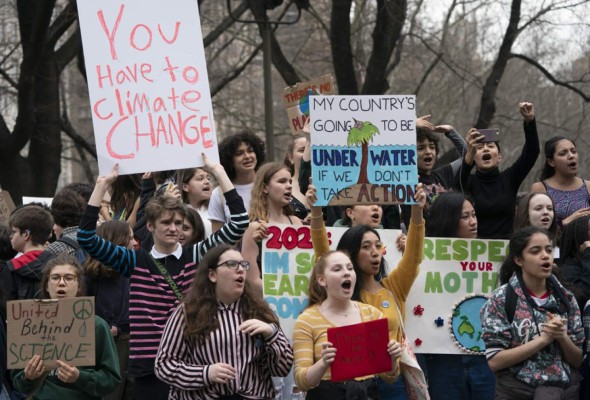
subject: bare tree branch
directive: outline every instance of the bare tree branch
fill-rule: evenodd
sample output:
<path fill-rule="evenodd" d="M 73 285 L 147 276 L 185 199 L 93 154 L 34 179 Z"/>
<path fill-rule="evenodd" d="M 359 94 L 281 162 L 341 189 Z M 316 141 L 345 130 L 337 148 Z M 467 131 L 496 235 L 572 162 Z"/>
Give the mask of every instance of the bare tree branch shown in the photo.
<path fill-rule="evenodd" d="M 261 49 L 263 44 L 259 44 L 254 50 L 251 55 L 247 58 L 241 66 L 235 68 L 233 71 L 220 81 L 210 88 L 211 96 L 212 97 L 214 96 L 220 91 L 228 84 L 232 81 L 237 78 L 256 56 Z"/>
<path fill-rule="evenodd" d="M 564 87 L 579 95 L 586 102 L 590 102 L 590 95 L 585 94 L 583 91 L 572 85 L 564 81 L 559 80 L 538 62 L 527 56 L 520 54 L 511 53 L 510 56 L 512 58 L 517 58 L 523 60 L 538 69 L 542 73 L 553 83 L 558 86 Z"/>
<path fill-rule="evenodd" d="M 228 16 L 216 26 L 215 29 L 208 33 L 206 37 L 203 39 L 204 47 L 208 46 L 212 43 L 220 36 L 230 27 L 234 24 L 235 20 L 232 16 Z M 242 1 L 238 7 L 234 10 L 231 11 L 234 16 L 239 18 L 244 12 L 248 10 L 248 5 L 246 1 Z"/>
<path fill-rule="evenodd" d="M 78 146 L 86 151 L 91 154 L 94 159 L 98 159 L 97 158 L 95 147 L 86 141 L 81 135 L 77 133 L 75 129 L 72 125 L 69 119 L 67 112 L 67 107 L 63 107 L 61 122 L 61 128 L 64 133 Z"/>

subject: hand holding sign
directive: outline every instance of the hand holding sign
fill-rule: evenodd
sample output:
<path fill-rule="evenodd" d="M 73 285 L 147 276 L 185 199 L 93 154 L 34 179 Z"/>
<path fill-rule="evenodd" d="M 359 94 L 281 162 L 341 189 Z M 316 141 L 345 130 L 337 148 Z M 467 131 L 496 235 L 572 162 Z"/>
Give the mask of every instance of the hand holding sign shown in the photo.
<path fill-rule="evenodd" d="M 322 357 L 320 361 L 322 363 L 322 367 L 327 368 L 331 366 L 335 359 L 337 350 L 333 345 L 331 342 L 326 342 L 322 344 Z"/>
<path fill-rule="evenodd" d="M 58 379 L 65 383 L 75 383 L 78 379 L 80 374 L 79 370 L 75 366 L 71 366 L 63 361 L 57 360 L 56 362 L 58 366 L 57 373 Z"/>
<path fill-rule="evenodd" d="M 97 179 L 96 184 L 99 185 L 103 185 L 107 187 L 110 187 L 115 181 L 118 177 L 119 164 L 115 164 L 110 172 L 104 175 L 99 176 Z"/>
<path fill-rule="evenodd" d="M 45 371 L 45 367 L 43 361 L 39 355 L 34 355 L 29 361 L 26 366 L 24 370 L 24 374 L 26 379 L 30 380 L 34 380 L 38 379 L 42 376 Z"/>
<path fill-rule="evenodd" d="M 394 364 L 398 362 L 396 361 L 401 357 L 402 351 L 402 347 L 400 343 L 393 339 L 389 341 L 387 348 L 388 353 L 391 357 Z"/>

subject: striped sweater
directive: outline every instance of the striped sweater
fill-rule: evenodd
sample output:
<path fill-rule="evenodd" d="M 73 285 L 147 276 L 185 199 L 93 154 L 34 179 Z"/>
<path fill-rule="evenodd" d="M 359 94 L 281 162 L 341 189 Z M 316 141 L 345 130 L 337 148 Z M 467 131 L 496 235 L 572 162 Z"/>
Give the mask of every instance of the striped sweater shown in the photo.
<path fill-rule="evenodd" d="M 179 305 L 179 300 L 166 280 L 158 271 L 156 264 L 150 253 L 142 249 L 130 250 L 123 246 L 118 246 L 97 236 L 95 230 L 99 208 L 88 205 L 81 221 L 78 233 L 78 243 L 90 256 L 111 267 L 130 278 L 130 307 L 129 312 L 131 336 L 130 341 L 130 359 L 129 374 L 135 377 L 146 376 L 154 373 L 154 362 L 164 327 L 173 310 Z M 197 264 L 208 250 L 220 244 L 235 244 L 242 236 L 248 226 L 248 217 L 241 198 L 234 189 L 224 194 L 231 212 L 231 220 L 218 231 L 195 245 L 184 248 L 178 259 L 175 255 L 169 255 L 158 260 L 169 272 L 178 287 L 184 294 L 191 285 Z"/>
<path fill-rule="evenodd" d="M 157 377 L 172 386 L 170 395 L 170 399 L 187 400 L 216 399 L 222 396 L 237 394 L 249 399 L 271 399 L 276 396 L 271 376 L 285 376 L 290 372 L 293 361 L 293 353 L 288 340 L 280 328 L 264 340 L 260 334 L 253 338 L 250 334 L 240 331 L 239 327 L 244 321 L 240 308 L 240 300 L 230 305 L 219 303 L 216 315 L 220 327 L 210 333 L 205 343 L 196 346 L 189 343 L 184 337 L 184 331 L 186 327 L 184 309 L 182 305 L 174 311 L 165 328 L 156 361 L 155 369 Z M 236 371 L 236 378 L 224 384 L 209 381 L 209 372 L 212 366 L 218 363 L 225 363 L 233 366 Z"/>

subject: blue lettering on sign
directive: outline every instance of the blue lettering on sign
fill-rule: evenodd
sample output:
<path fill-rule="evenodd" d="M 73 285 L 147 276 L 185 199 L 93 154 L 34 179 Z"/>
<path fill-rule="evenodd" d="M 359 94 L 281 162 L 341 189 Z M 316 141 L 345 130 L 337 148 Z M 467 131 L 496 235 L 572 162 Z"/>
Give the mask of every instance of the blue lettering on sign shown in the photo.
<path fill-rule="evenodd" d="M 289 272 L 289 252 L 283 252 L 280 256 L 278 252 L 270 252 L 266 251 L 264 258 L 264 273 L 271 273 L 276 274 L 280 269 L 283 273 L 288 274 Z"/>
<path fill-rule="evenodd" d="M 279 297 L 266 297 L 265 299 L 268 304 L 273 311 L 277 314 L 279 318 L 284 319 L 296 319 L 300 314 L 307 306 L 308 300 L 307 298 L 303 299 L 299 298 Z"/>

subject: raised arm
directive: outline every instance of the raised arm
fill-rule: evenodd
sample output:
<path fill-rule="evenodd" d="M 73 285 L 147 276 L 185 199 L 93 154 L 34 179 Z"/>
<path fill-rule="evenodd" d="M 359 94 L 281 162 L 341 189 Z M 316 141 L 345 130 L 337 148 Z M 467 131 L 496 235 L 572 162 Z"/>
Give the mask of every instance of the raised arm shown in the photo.
<path fill-rule="evenodd" d="M 214 247 L 221 244 L 228 244 L 233 245 L 241 239 L 248 227 L 249 221 L 247 213 L 242 199 L 235 189 L 233 184 L 227 175 L 223 167 L 219 164 L 214 165 L 210 163 L 203 153 L 203 159 L 205 163 L 205 170 L 211 174 L 219 184 L 219 187 L 223 194 L 230 212 L 230 220 L 226 223 L 218 230 L 204 240 L 194 245 L 195 259 L 196 263 L 209 250 Z"/>
<path fill-rule="evenodd" d="M 458 154 L 458 158 L 449 164 L 451 167 L 454 176 L 459 170 L 462 164 L 464 155 L 465 155 L 468 149 L 468 145 L 464 138 L 450 125 L 439 125 L 435 127 L 435 131 L 444 133 L 447 138 L 452 142 Z"/>
<path fill-rule="evenodd" d="M 317 259 L 329 251 L 329 241 L 326 228 L 323 217 L 322 207 L 316 206 L 314 205 L 317 200 L 317 195 L 315 187 L 312 183 L 311 177 L 309 179 L 309 184 L 306 193 L 307 202 L 311 212 L 311 217 L 310 230 L 313 248 L 316 259 Z"/>
<path fill-rule="evenodd" d="M 96 226 L 99 209 L 102 198 L 110 186 L 116 179 L 118 175 L 118 165 L 116 164 L 111 172 L 104 176 L 99 176 L 94 189 L 80 223 L 77 235 L 77 240 L 81 248 L 87 252 L 92 257 L 98 260 L 102 263 L 113 268 L 126 276 L 130 275 L 136 264 L 136 254 L 134 250 L 130 250 L 123 246 L 118 246 L 96 235 Z"/>
<path fill-rule="evenodd" d="M 405 301 L 419 272 L 419 266 L 422 262 L 425 236 L 425 224 L 423 216 L 423 212 L 426 202 L 426 195 L 420 182 L 416 188 L 414 199 L 417 204 L 411 205 L 411 213 L 410 224 L 406 241 L 405 251 L 397 267 L 391 271 L 387 277 L 383 279 L 381 283 L 390 290 L 394 291 L 399 297 Z"/>
<path fill-rule="evenodd" d="M 539 139 L 536 126 L 534 107 L 532 103 L 523 102 L 519 104 L 520 113 L 523 117 L 523 125 L 525 136 L 525 142 L 520 156 L 519 157 L 510 168 L 514 171 L 514 185 L 517 189 L 534 166 L 540 153 L 540 148 Z"/>

